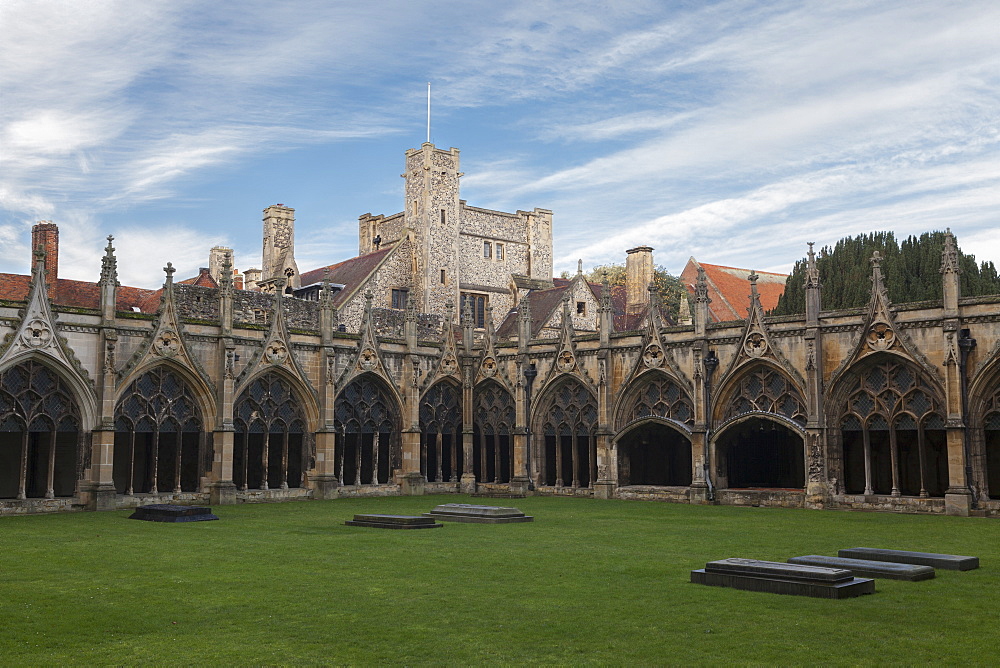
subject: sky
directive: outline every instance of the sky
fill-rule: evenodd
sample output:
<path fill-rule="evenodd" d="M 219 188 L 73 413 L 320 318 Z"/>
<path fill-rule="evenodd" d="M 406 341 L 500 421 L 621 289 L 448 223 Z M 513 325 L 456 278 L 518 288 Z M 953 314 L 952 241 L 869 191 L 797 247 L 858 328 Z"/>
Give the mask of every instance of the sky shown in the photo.
<path fill-rule="evenodd" d="M 432 83 L 431 142 L 461 149 L 461 197 L 473 206 L 510 211 L 544 208 L 554 211 L 555 273 L 624 260 L 626 248 L 652 245 L 655 261 L 677 275 L 688 259 L 766 271 L 788 271 L 814 241 L 820 246 L 863 231 L 892 230 L 898 237 L 951 227 L 965 253 L 1000 262 L 1000 2 L 972 1 L 827 2 L 490 0 L 372 1 L 3 0 L 0 11 L 0 272 L 28 273 L 30 225 L 48 219 L 60 225 L 60 276 L 97 281 L 107 234 L 115 235 L 121 283 L 156 288 L 169 260 L 183 277 L 195 275 L 215 244 L 234 248 L 237 269 L 261 266 L 262 209 L 277 202 L 296 208 L 296 260 L 303 271 L 357 255 L 357 216 L 401 211 L 403 154 L 426 140 L 426 85 Z"/>

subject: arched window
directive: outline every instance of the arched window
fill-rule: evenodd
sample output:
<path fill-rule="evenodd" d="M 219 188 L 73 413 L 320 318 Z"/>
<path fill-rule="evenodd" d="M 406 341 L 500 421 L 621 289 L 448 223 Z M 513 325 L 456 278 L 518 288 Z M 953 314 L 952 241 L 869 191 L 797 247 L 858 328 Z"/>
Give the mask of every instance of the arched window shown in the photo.
<path fill-rule="evenodd" d="M 512 436 L 516 421 L 514 400 L 509 393 L 496 382 L 491 381 L 482 384 L 475 389 L 474 398 L 474 426 L 473 469 L 478 482 L 487 482 L 508 483 L 515 474 L 514 469 Z"/>
<path fill-rule="evenodd" d="M 433 482 L 458 482 L 462 469 L 462 417 L 460 389 L 447 382 L 436 383 L 426 394 L 421 401 L 419 410 L 421 430 L 421 471 L 427 480 Z"/>
<path fill-rule="evenodd" d="M 841 410 L 840 419 L 844 488 L 847 493 L 942 496 L 947 488 L 947 455 L 944 413 L 937 392 L 924 376 L 910 365 L 894 359 L 884 359 L 860 369 L 852 383 L 846 404 Z"/>
<path fill-rule="evenodd" d="M 631 392 L 626 404 L 621 426 L 645 417 L 657 417 L 674 420 L 690 427 L 694 425 L 694 412 L 692 404 L 686 393 L 671 379 L 659 373 L 645 373 L 635 390 Z"/>
<path fill-rule="evenodd" d="M 598 420 L 598 410 L 596 398 L 577 380 L 568 380 L 552 392 L 541 413 L 542 429 L 544 440 L 544 463 L 543 480 L 545 484 L 563 487 L 568 480 L 573 488 L 590 486 L 596 478 L 596 441 L 595 436 Z"/>
<path fill-rule="evenodd" d="M 348 384 L 340 394 L 335 405 L 335 423 L 338 435 L 337 452 L 337 469 L 341 485 L 384 484 L 391 481 L 392 469 L 399 466 L 398 447 L 393 441 L 398 431 L 399 418 L 395 403 L 380 382 L 370 375 L 363 375 Z"/>
<path fill-rule="evenodd" d="M 987 403 L 983 424 L 983 436 L 985 455 L 985 479 L 987 488 L 986 492 L 991 499 L 1000 499 L 1000 390 L 996 390 Z"/>
<path fill-rule="evenodd" d="M 269 372 L 254 380 L 240 395 L 235 404 L 234 423 L 236 434 L 234 445 L 234 482 L 239 489 L 284 489 L 301 487 L 304 468 L 306 421 L 301 408 L 301 403 L 288 382 L 277 373 Z"/>
<path fill-rule="evenodd" d="M 132 382 L 119 399 L 115 413 L 115 442 L 113 472 L 116 491 L 121 494 L 197 491 L 200 477 L 199 454 L 202 429 L 202 419 L 195 400 L 186 384 L 174 373 L 163 367 L 157 367 L 143 374 Z"/>
<path fill-rule="evenodd" d="M 803 427 L 807 421 L 807 412 L 801 396 L 793 384 L 782 374 L 776 370 L 766 366 L 759 366 L 740 378 L 737 391 L 733 393 L 726 406 L 723 419 L 727 420 L 737 416 L 756 411 L 771 413 L 784 416 Z"/>
<path fill-rule="evenodd" d="M 80 412 L 72 392 L 63 380 L 43 364 L 33 361 L 27 361 L 0 373 L 0 498 L 49 498 L 74 496 L 79 475 L 78 461 L 82 436 Z"/>

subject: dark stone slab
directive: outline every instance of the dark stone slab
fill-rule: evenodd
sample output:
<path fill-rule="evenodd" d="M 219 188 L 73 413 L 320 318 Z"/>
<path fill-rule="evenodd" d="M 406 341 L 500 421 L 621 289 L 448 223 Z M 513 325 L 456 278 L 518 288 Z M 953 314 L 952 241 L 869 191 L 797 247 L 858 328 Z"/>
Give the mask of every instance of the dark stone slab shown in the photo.
<path fill-rule="evenodd" d="M 835 599 L 849 598 L 874 593 L 874 580 L 853 577 L 849 570 L 746 559 L 733 558 L 706 563 L 705 569 L 698 569 L 691 572 L 691 581 L 700 584 L 729 587 L 744 590 Z"/>
<path fill-rule="evenodd" d="M 443 504 L 437 506 L 425 516 L 439 520 L 472 523 L 502 523 L 529 522 L 533 521 L 533 516 L 527 516 L 517 508 L 468 504 Z"/>
<path fill-rule="evenodd" d="M 979 557 L 919 552 L 862 547 L 857 548 L 842 549 L 837 552 L 840 557 L 878 561 L 921 565 L 950 570 L 964 571 L 979 568 Z"/>
<path fill-rule="evenodd" d="M 519 499 L 526 498 L 526 495 L 521 493 L 505 492 L 479 492 L 469 495 L 478 498 L 489 498 L 512 499 Z"/>
<path fill-rule="evenodd" d="M 855 577 L 891 579 L 911 581 L 917 581 L 935 578 L 935 569 L 928 566 L 889 562 L 816 555 L 807 555 L 788 559 L 791 564 L 809 565 L 850 570 Z"/>
<path fill-rule="evenodd" d="M 376 528 L 397 529 L 420 529 L 441 528 L 442 524 L 435 522 L 433 518 L 420 516 L 373 514 L 356 514 L 353 520 L 345 521 L 345 525 Z"/>
<path fill-rule="evenodd" d="M 219 518 L 213 514 L 210 507 L 191 506 L 164 504 L 152 504 L 138 507 L 128 519 L 162 522 L 188 522 L 218 520 Z"/>

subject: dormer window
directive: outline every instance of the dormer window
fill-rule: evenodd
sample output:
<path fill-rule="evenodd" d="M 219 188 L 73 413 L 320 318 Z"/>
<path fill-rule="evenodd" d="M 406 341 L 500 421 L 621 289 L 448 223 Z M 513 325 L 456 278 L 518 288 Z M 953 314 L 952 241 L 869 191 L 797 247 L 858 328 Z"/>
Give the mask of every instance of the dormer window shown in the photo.
<path fill-rule="evenodd" d="M 577 301 L 576 304 L 576 311 L 578 315 L 585 316 L 586 314 L 586 301 Z"/>

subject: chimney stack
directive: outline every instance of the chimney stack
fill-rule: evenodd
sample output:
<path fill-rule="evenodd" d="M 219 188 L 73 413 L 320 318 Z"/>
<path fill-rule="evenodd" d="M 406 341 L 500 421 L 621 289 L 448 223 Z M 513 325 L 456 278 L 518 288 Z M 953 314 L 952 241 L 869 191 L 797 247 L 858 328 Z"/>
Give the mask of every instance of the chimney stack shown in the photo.
<path fill-rule="evenodd" d="M 649 295 L 648 288 L 653 282 L 654 273 L 652 252 L 654 249 L 648 246 L 641 246 L 627 250 L 626 267 L 626 312 L 631 314 L 638 313 L 645 309 L 649 301 Z"/>
<path fill-rule="evenodd" d="M 45 254 L 45 280 L 48 286 L 49 297 L 54 297 L 57 286 L 58 268 L 58 256 L 59 244 L 58 226 L 50 221 L 39 221 L 32 229 L 31 259 L 30 266 L 35 266 L 34 251 L 42 250 Z"/>

